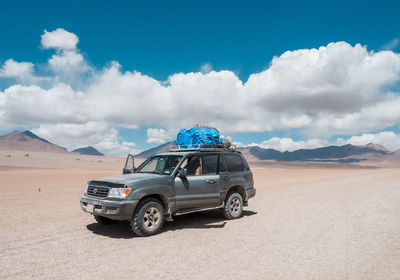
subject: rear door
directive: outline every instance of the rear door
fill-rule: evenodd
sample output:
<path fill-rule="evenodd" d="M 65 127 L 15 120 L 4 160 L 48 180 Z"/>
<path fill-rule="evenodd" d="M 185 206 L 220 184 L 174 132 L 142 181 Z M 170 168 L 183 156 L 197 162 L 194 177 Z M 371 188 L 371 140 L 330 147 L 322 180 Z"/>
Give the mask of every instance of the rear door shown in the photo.
<path fill-rule="evenodd" d="M 223 187 L 225 190 L 225 194 L 228 189 L 232 186 L 241 186 L 245 188 L 248 184 L 249 180 L 251 183 L 251 173 L 248 167 L 245 163 L 241 155 L 237 153 L 233 152 L 226 152 L 228 153 L 223 153 L 222 158 L 223 158 L 222 163 L 226 163 L 226 172 L 220 171 L 220 174 Z M 220 169 L 224 167 L 220 165 Z"/>
<path fill-rule="evenodd" d="M 227 191 L 231 185 L 231 180 L 230 175 L 228 171 L 226 160 L 222 152 L 219 156 L 219 164 L 218 162 L 219 169 L 218 167 L 220 182 L 220 200 L 221 202 L 224 201 L 225 197 Z"/>
<path fill-rule="evenodd" d="M 207 188 L 209 192 L 210 197 L 212 197 L 212 201 L 210 201 L 210 206 L 216 206 L 220 204 L 220 183 L 221 185 L 220 177 L 218 173 L 218 154 L 206 154 L 202 156 L 203 162 L 203 174 L 205 181 L 208 185 Z"/>

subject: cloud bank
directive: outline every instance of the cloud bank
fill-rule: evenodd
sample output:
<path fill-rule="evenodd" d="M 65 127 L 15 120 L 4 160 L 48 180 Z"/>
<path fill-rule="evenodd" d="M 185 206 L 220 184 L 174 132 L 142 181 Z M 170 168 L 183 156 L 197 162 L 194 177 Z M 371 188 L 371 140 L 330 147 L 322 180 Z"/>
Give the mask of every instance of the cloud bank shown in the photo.
<path fill-rule="evenodd" d="M 384 131 L 377 133 L 363 133 L 362 135 L 354 136 L 350 137 L 346 139 L 339 137 L 331 141 L 324 139 L 320 139 L 314 138 L 303 141 L 302 140 L 296 141 L 290 138 L 284 138 L 274 137 L 268 140 L 263 141 L 260 143 L 251 143 L 245 146 L 258 146 L 267 149 L 274 149 L 282 152 L 289 151 L 294 151 L 300 149 L 313 149 L 322 147 L 330 145 L 337 145 L 339 146 L 349 144 L 363 146 L 371 143 L 381 145 L 390 150 L 395 150 L 399 149 L 400 145 L 400 135 L 392 131 Z"/>
<path fill-rule="evenodd" d="M 90 143 L 98 148 L 102 145 L 115 154 L 133 147 L 133 143 L 122 144 L 118 136 L 118 129 L 122 127 L 135 129 L 144 126 L 164 128 L 147 130 L 148 143 L 163 143 L 181 127 L 189 127 L 194 123 L 205 123 L 217 126 L 225 133 L 275 131 L 288 131 L 295 129 L 306 138 L 313 139 L 296 144 L 285 138 L 279 140 L 272 138 L 263 145 L 273 146 L 280 142 L 280 147 L 315 147 L 335 135 L 362 135 L 398 125 L 400 121 L 400 95 L 395 89 L 400 79 L 400 55 L 392 51 L 371 51 L 359 44 L 353 46 L 345 42 L 330 43 L 317 49 L 305 49 L 289 51 L 273 58 L 266 70 L 250 75 L 249 80 L 243 83 L 233 71 L 213 71 L 211 67 L 202 67 L 200 72 L 172 74 L 166 81 L 160 81 L 136 71 L 122 71 L 119 63 L 114 61 L 102 69 L 94 69 L 84 58 L 77 47 L 79 36 L 58 27 L 55 31 L 44 31 L 41 42 L 44 49 L 52 49 L 56 52 L 49 58 L 47 68 L 49 74 L 43 76 L 36 72 L 33 62 L 19 62 L 9 59 L 0 67 L 0 78 L 14 81 L 13 85 L 0 91 L 0 127 L 34 126 L 40 135 L 61 144 L 61 139 L 65 139 L 65 146 L 72 148 L 84 143 L 75 142 L 76 137 L 86 141 L 85 135 L 91 133 Z M 62 130 L 73 129 L 75 134 L 60 134 Z M 103 139 L 109 139 L 108 144 L 104 143 Z"/>

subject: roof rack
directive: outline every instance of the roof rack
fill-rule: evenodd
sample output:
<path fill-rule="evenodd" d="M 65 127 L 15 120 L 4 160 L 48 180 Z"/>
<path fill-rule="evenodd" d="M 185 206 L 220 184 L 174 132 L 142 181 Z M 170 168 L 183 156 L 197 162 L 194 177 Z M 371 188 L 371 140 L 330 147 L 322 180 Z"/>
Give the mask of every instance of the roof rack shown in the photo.
<path fill-rule="evenodd" d="M 188 151 L 235 151 L 237 147 L 233 144 L 229 143 L 230 144 L 200 144 L 180 145 L 173 145 L 169 148 L 171 152 Z"/>

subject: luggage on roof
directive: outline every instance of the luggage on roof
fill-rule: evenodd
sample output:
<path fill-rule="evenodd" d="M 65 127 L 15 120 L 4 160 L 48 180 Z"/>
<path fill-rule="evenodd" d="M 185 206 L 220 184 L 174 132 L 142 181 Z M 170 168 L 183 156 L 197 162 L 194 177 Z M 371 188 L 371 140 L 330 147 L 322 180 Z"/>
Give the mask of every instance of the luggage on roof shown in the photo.
<path fill-rule="evenodd" d="M 221 138 L 217 129 L 210 127 L 206 127 L 196 126 L 188 130 L 186 129 L 181 129 L 178 134 L 176 140 L 176 145 L 182 149 L 191 148 L 227 148 L 230 146 L 230 142 L 226 140 Z"/>

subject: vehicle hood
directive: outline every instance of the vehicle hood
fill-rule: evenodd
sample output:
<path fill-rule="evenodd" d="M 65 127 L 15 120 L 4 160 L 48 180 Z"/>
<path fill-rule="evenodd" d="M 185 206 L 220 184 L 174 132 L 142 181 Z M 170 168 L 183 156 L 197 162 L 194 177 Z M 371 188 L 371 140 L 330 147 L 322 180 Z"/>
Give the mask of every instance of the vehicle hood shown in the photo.
<path fill-rule="evenodd" d="M 168 176 L 166 175 L 162 175 L 146 173 L 131 173 L 133 174 L 128 174 L 109 177 L 93 180 L 90 182 L 95 183 L 100 182 L 104 183 L 108 183 L 122 185 L 132 185 L 136 183 L 140 183 L 154 180 L 158 180 L 162 178 Z"/>

